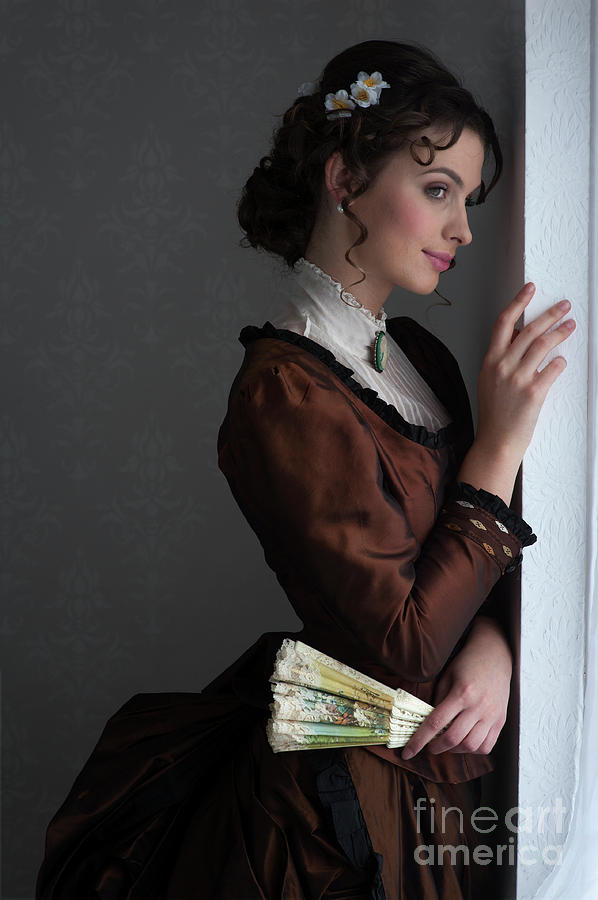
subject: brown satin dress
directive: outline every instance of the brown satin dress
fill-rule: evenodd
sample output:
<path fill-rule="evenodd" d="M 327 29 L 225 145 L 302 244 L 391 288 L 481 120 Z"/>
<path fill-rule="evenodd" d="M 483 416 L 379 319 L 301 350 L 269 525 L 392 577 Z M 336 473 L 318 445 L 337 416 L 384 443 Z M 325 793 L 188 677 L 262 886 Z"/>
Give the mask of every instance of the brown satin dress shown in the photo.
<path fill-rule="evenodd" d="M 245 327 L 239 336 L 247 352 L 230 392 L 228 410 L 218 437 L 218 462 L 242 511 L 261 542 L 266 559 L 304 625 L 300 633 L 267 633 L 199 694 L 138 694 L 110 719 L 94 751 L 48 828 L 45 858 L 38 879 L 37 900 L 99 898 L 103 900 L 323 900 L 357 898 L 380 900 L 476 900 L 475 866 L 465 861 L 479 837 L 471 828 L 471 813 L 479 803 L 479 777 L 493 768 L 489 758 L 472 754 L 431 754 L 424 748 L 413 760 L 402 761 L 399 750 L 376 747 L 272 753 L 265 736 L 274 654 L 286 636 L 300 639 L 375 678 L 432 702 L 437 678 L 460 647 L 477 612 L 492 614 L 494 589 L 503 575 L 517 570 L 522 548 L 536 540 L 528 525 L 497 497 L 454 480 L 472 437 L 471 412 L 457 362 L 441 342 L 409 318 L 387 319 L 387 329 L 451 414 L 451 424 L 435 434 L 410 424 L 371 390 L 360 386 L 331 353 L 303 336 L 270 325 Z M 437 845 L 457 848 L 442 857 Z M 447 811 L 443 819 L 431 815 L 431 808 Z"/>

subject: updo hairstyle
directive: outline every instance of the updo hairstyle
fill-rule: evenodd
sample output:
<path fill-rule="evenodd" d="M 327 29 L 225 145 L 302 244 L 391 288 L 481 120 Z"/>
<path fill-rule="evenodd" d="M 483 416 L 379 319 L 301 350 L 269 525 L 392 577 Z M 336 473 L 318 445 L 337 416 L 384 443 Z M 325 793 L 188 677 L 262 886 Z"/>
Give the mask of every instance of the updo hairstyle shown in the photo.
<path fill-rule="evenodd" d="M 431 164 L 437 152 L 452 146 L 459 138 L 464 128 L 469 128 L 480 137 L 486 153 L 492 151 L 494 167 L 488 187 L 483 182 L 472 205 L 482 203 L 499 178 L 502 168 L 502 154 L 491 118 L 472 96 L 431 52 L 416 45 L 371 39 L 342 51 L 326 65 L 311 95 L 298 97 L 284 114 L 282 125 L 274 131 L 271 152 L 262 158 L 244 186 L 238 206 L 238 220 L 245 235 L 240 245 L 261 248 L 284 259 L 289 268 L 304 255 L 313 229 L 322 195 L 325 162 L 337 149 L 357 184 L 355 190 L 344 197 L 342 202 L 344 213 L 359 227 L 360 235 L 346 251 L 345 257 L 352 266 L 349 251 L 366 240 L 368 233 L 365 226 L 348 206 L 350 201 L 364 193 L 374 182 L 390 155 L 410 144 L 412 158 L 425 167 Z M 359 71 L 379 72 L 390 87 L 382 89 L 378 104 L 352 108 L 350 118 L 327 118 L 324 102 L 326 95 L 345 88 L 348 92 Z M 450 136 L 445 144 L 435 145 L 426 136 L 410 141 L 413 131 L 441 125 Z"/>

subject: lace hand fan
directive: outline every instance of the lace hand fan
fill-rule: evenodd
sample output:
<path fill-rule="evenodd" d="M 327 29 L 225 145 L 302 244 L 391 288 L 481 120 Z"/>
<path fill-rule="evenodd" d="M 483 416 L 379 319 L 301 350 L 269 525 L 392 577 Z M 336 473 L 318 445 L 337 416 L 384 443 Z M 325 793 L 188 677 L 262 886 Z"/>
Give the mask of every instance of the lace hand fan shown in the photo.
<path fill-rule="evenodd" d="M 270 705 L 271 716 L 266 727 L 268 740 L 274 752 L 296 750 L 381 744 L 391 748 L 403 747 L 434 707 L 401 689 L 393 689 L 299 641 L 285 639 L 277 653 L 271 678 L 273 701 Z"/>

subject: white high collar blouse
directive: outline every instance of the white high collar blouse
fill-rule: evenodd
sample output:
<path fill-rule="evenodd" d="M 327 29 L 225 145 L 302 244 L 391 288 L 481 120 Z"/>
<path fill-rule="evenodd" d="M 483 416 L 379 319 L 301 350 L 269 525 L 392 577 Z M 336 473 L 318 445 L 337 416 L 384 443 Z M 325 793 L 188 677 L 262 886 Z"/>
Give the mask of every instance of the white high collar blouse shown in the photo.
<path fill-rule="evenodd" d="M 406 421 L 415 425 L 422 425 L 434 433 L 451 422 L 449 414 L 394 340 L 387 334 L 388 357 L 383 372 L 378 372 L 374 365 L 374 348 L 377 332 L 386 330 L 386 312 L 382 309 L 379 316 L 362 306 L 351 306 L 340 297 L 342 286 L 318 266 L 302 257 L 297 262 L 284 281 L 282 303 L 269 318 L 275 328 L 290 330 L 309 338 L 332 352 L 338 361 L 353 371 L 353 378 L 364 387 L 373 388 L 381 398 L 395 407 Z M 351 302 L 359 303 L 346 289 L 345 296 Z"/>

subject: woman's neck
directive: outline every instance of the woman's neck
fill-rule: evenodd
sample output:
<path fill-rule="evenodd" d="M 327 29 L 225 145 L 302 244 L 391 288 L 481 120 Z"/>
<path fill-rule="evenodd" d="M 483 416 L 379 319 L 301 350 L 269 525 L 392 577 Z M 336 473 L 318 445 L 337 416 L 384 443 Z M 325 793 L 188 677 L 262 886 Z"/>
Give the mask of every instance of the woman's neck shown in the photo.
<path fill-rule="evenodd" d="M 392 289 L 393 285 L 367 271 L 365 280 L 360 281 L 362 274 L 359 268 L 354 267 L 345 259 L 346 243 L 341 247 L 333 238 L 324 242 L 315 240 L 313 235 L 304 254 L 304 258 L 318 266 L 351 293 L 361 304 L 372 312 L 378 318 L 385 302 Z M 355 251 L 350 254 L 356 264 Z"/>

